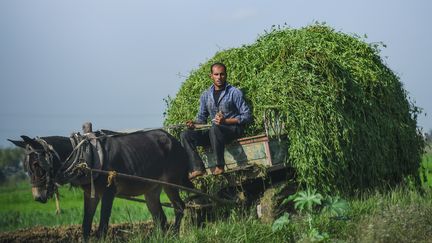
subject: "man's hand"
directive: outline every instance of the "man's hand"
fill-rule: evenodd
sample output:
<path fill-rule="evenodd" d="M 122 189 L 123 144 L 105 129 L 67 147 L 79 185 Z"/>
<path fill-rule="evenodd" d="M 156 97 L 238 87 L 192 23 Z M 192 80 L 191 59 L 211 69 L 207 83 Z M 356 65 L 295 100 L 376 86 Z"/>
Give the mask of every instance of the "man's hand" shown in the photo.
<path fill-rule="evenodd" d="M 195 125 L 194 121 L 190 120 L 188 120 L 187 122 L 186 120 L 186 125 L 188 129 L 195 129 Z"/>
<path fill-rule="evenodd" d="M 224 124 L 225 120 L 224 116 L 222 112 L 218 112 L 215 117 L 215 121 L 214 119 L 216 125 L 219 125 Z"/>

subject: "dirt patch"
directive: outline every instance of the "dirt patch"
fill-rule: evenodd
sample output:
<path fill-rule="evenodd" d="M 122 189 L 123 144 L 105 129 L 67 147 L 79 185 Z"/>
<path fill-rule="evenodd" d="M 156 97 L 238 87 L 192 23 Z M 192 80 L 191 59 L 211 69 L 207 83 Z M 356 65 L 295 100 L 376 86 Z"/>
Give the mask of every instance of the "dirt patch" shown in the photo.
<path fill-rule="evenodd" d="M 72 226 L 52 227 L 37 227 L 8 232 L 0 232 L 0 243 L 13 242 L 78 242 L 82 240 L 81 226 L 77 225 Z M 135 234 L 145 235 L 150 233 L 153 228 L 153 223 L 150 221 L 147 222 L 135 223 L 114 224 L 110 226 L 107 236 L 109 239 L 121 242 L 127 241 L 127 239 Z M 96 228 L 92 228 L 92 237 L 94 237 Z"/>

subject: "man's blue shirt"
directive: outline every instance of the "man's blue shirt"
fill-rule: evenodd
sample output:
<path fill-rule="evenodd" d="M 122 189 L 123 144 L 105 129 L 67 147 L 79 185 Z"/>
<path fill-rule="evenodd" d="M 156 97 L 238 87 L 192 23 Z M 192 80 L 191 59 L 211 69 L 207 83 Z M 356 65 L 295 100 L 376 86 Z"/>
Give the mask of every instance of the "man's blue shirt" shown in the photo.
<path fill-rule="evenodd" d="M 252 118 L 250 110 L 244 99 L 241 91 L 233 86 L 226 84 L 225 88 L 220 95 L 218 102 L 215 102 L 213 96 L 214 89 L 214 85 L 202 93 L 200 100 L 200 109 L 197 116 L 196 121 L 198 123 L 207 123 L 207 119 L 210 115 L 212 122 L 212 124 L 218 110 L 222 112 L 225 118 L 236 118 L 239 120 L 239 124 L 243 125 L 251 121 Z"/>

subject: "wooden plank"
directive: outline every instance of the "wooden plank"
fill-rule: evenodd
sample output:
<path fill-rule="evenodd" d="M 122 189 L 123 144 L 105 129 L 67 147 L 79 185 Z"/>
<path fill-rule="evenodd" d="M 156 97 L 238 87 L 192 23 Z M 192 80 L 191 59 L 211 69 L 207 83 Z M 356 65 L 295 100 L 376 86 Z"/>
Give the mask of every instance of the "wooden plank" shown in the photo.
<path fill-rule="evenodd" d="M 224 153 L 226 168 L 229 171 L 247 165 L 261 165 L 266 167 L 270 167 L 287 161 L 288 157 L 288 144 L 287 140 L 270 140 L 265 134 L 256 136 L 241 138 L 226 146 Z M 205 148 L 205 151 L 202 157 L 206 168 L 214 167 L 216 163 L 216 156 L 210 148 Z"/>

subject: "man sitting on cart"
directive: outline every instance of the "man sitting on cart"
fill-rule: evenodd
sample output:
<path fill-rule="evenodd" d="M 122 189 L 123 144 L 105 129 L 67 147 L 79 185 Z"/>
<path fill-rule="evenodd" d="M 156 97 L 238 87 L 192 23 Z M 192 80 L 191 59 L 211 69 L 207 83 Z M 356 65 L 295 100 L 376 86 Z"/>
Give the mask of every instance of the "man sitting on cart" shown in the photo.
<path fill-rule="evenodd" d="M 206 174 L 204 164 L 196 149 L 197 146 L 210 146 L 216 155 L 216 165 L 210 168 L 214 175 L 218 175 L 223 173 L 225 164 L 224 157 L 224 149 L 226 144 L 243 135 L 244 125 L 252 120 L 250 109 L 244 99 L 241 91 L 226 82 L 227 77 L 226 66 L 222 63 L 213 63 L 210 69 L 210 77 L 213 81 L 212 85 L 202 93 L 200 100 L 200 108 L 195 121 L 187 121 L 186 124 L 189 129 L 181 133 L 181 143 L 186 150 L 190 161 L 190 171 L 189 178 L 191 179 Z M 212 127 L 208 130 L 195 130 L 195 124 L 206 124 L 209 116 L 212 122 Z"/>

